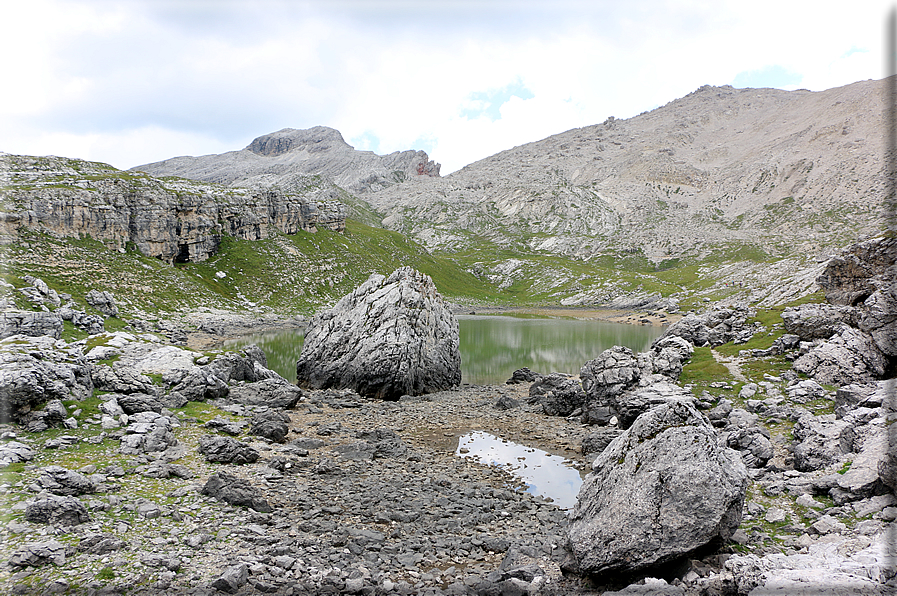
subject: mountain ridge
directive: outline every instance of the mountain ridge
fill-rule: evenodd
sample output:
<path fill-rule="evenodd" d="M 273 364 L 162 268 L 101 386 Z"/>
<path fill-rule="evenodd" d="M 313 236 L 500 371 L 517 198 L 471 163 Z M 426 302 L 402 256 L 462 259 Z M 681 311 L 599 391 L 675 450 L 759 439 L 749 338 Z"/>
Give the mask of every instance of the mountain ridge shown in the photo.
<path fill-rule="evenodd" d="M 140 171 L 156 176 L 174 176 L 234 186 L 269 186 L 276 183 L 278 178 L 294 174 L 312 174 L 326 176 L 343 189 L 356 194 L 362 195 L 416 176 L 439 176 L 440 165 L 432 161 L 424 151 L 408 150 L 381 156 L 369 151 L 358 151 L 346 142 L 339 131 L 325 126 L 317 126 L 309 129 L 295 129 L 287 128 L 255 138 L 247 147 L 240 150 L 197 157 L 183 156 L 133 167 L 130 171 Z"/>

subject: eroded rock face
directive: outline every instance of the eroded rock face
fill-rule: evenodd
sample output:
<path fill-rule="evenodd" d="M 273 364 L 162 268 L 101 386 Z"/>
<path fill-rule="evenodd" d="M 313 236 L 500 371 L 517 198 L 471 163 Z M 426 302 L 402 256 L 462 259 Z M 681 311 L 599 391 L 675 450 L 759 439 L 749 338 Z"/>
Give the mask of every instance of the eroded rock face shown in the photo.
<path fill-rule="evenodd" d="M 417 395 L 451 388 L 461 382 L 458 322 L 446 307 L 430 277 L 404 266 L 388 276 L 373 275 L 355 291 L 341 299 L 332 309 L 315 316 L 309 323 L 302 352 L 297 363 L 297 381 L 300 386 L 316 389 L 350 388 L 362 395 L 394 400 L 403 395 Z"/>
<path fill-rule="evenodd" d="M 881 287 L 883 277 L 890 276 L 893 282 L 893 270 L 897 261 L 897 238 L 877 238 L 853 245 L 838 256 L 830 260 L 824 271 L 816 280 L 817 284 L 825 290 L 827 301 L 833 304 L 853 306 L 862 303 Z"/>
<path fill-rule="evenodd" d="M 821 343 L 794 361 L 794 370 L 810 375 L 820 384 L 839 385 L 868 382 L 881 378 L 887 370 L 888 360 L 878 348 L 871 336 L 855 328 L 842 324 L 837 333 L 827 341 Z"/>
<path fill-rule="evenodd" d="M 340 190 L 328 182 L 310 176 L 301 190 L 228 188 L 184 180 L 162 180 L 143 175 L 126 174 L 106 165 L 65 158 L 4 155 L 4 166 L 11 172 L 14 185 L 7 191 L 14 203 L 24 207 L 0 219 L 0 235 L 13 238 L 20 227 L 43 230 L 62 236 L 87 235 L 123 252 L 127 243 L 133 243 L 141 253 L 169 262 L 201 261 L 216 253 L 224 235 L 253 240 L 268 238 L 276 232 L 293 234 L 301 230 L 313 231 L 319 227 L 340 231 L 345 228 L 345 207 L 338 200 Z"/>
<path fill-rule="evenodd" d="M 678 402 L 658 406 L 639 417 L 630 429 L 610 443 L 597 458 L 579 493 L 577 504 L 570 518 L 568 537 L 581 572 L 594 573 L 639 571 L 673 560 L 715 541 L 728 539 L 739 525 L 748 481 L 747 471 L 738 453 L 721 446 L 710 424 L 690 403 Z"/>

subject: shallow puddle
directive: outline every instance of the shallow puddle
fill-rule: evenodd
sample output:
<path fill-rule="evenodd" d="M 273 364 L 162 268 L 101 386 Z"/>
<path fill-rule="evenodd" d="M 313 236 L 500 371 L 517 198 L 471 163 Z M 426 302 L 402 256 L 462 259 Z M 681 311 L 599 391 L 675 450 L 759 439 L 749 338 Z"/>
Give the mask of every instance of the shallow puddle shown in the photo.
<path fill-rule="evenodd" d="M 563 458 L 538 449 L 503 440 L 486 432 L 474 431 L 461 436 L 455 454 L 464 457 L 471 457 L 487 465 L 495 465 L 503 468 L 521 480 L 527 487 L 528 492 L 551 499 L 562 509 L 570 509 L 576 504 L 576 497 L 582 482 L 581 473 L 572 467 L 572 462 Z"/>

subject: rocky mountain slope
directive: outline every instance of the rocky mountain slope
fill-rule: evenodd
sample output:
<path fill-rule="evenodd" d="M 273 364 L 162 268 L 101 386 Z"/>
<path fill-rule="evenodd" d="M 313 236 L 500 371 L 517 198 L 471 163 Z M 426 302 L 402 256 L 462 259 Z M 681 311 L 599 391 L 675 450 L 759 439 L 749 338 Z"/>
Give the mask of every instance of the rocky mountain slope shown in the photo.
<path fill-rule="evenodd" d="M 504 151 L 443 178 L 412 179 L 400 187 L 386 188 L 365 197 L 385 215 L 385 226 L 413 235 L 434 249 L 462 250 L 486 239 L 503 247 L 563 253 L 586 259 L 608 252 L 639 251 L 654 263 L 691 256 L 704 256 L 721 249 L 771 255 L 816 255 L 882 229 L 885 190 L 884 157 L 885 87 L 882 81 L 865 81 L 821 92 L 705 86 L 658 109 L 625 120 L 607 119 L 604 123 L 577 129 Z"/>
<path fill-rule="evenodd" d="M 186 178 L 235 186 L 282 185 L 294 174 L 320 174 L 351 193 L 366 194 L 417 177 L 438 177 L 440 166 L 429 159 L 425 152 L 409 150 L 380 156 L 368 151 L 358 151 L 346 143 L 338 131 L 324 126 L 318 126 L 305 130 L 285 129 L 256 138 L 244 149 L 223 154 L 197 157 L 177 157 L 159 162 L 137 166 L 131 169 L 159 176 L 173 175 Z"/>
<path fill-rule="evenodd" d="M 247 149 L 222 155 L 174 159 L 135 168 L 158 175 L 177 175 L 241 186 L 293 187 L 295 177 L 316 172 L 356 195 L 346 195 L 350 217 L 403 233 L 509 294 L 509 300 L 528 295 L 564 305 L 630 305 L 653 297 L 699 295 L 715 300 L 727 296 L 767 305 L 780 304 L 816 291 L 813 281 L 826 257 L 863 236 L 879 234 L 885 226 L 884 81 L 865 81 L 821 92 L 705 86 L 658 109 L 624 120 L 613 119 L 507 150 L 442 178 L 423 152 L 404 152 L 383 156 L 352 150 L 333 129 L 285 130 L 257 138 Z"/>

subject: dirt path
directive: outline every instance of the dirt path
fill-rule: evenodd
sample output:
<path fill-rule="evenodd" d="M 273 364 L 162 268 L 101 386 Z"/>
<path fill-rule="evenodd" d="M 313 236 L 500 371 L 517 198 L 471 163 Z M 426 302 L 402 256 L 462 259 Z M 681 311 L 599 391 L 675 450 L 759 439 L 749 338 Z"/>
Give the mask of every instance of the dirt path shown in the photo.
<path fill-rule="evenodd" d="M 725 356 L 716 351 L 711 348 L 711 353 L 716 361 L 725 366 L 736 380 L 747 383 L 749 381 L 740 370 L 740 365 L 743 361 L 741 358 L 729 356 Z"/>

